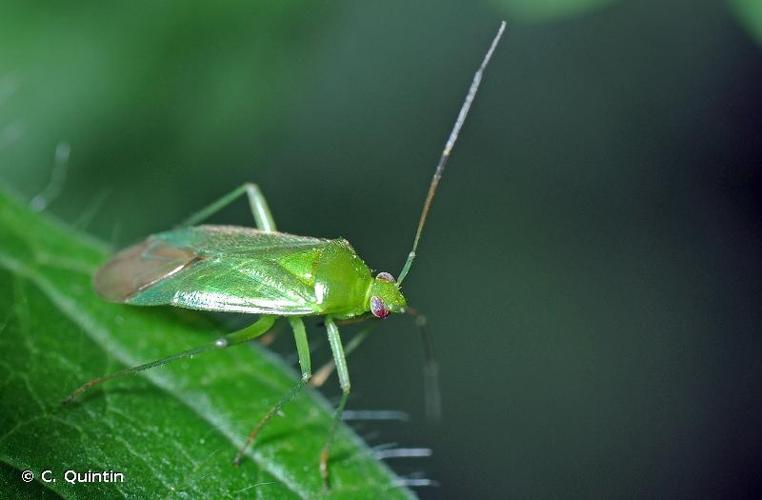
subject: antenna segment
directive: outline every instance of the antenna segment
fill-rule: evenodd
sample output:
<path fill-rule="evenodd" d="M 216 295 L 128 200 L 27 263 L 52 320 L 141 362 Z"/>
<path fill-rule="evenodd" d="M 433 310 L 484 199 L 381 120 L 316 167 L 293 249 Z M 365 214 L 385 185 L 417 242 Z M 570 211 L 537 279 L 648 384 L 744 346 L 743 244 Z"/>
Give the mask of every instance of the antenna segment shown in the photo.
<path fill-rule="evenodd" d="M 470 87 L 452 130 L 449 136 L 435 170 L 423 207 L 412 248 L 400 273 L 397 283 L 401 284 L 408 273 L 415 258 L 418 245 L 431 205 L 447 162 L 476 95 L 485 69 L 489 62 L 495 49 L 501 38 L 506 26 L 505 20 L 500 25 L 499 29 L 473 79 Z"/>

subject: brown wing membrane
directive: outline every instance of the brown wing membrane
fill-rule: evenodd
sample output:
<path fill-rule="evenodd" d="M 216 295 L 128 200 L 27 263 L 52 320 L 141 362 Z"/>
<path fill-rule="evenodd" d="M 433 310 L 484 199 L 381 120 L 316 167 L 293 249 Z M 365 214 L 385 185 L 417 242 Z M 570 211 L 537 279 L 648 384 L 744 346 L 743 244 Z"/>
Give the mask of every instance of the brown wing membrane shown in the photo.
<path fill-rule="evenodd" d="M 142 242 L 127 248 L 117 253 L 103 266 L 96 273 L 93 280 L 94 288 L 101 297 L 112 302 L 126 302 L 130 297 L 160 280 L 170 276 L 193 264 L 201 258 L 191 250 L 174 247 L 154 237 L 151 237 Z"/>

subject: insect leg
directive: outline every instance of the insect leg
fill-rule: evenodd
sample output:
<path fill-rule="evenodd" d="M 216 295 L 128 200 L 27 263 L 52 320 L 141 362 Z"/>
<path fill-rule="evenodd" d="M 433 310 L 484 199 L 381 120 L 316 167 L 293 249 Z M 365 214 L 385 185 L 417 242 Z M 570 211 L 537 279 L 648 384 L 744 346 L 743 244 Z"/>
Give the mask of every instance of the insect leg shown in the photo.
<path fill-rule="evenodd" d="M 336 367 L 334 360 L 330 360 L 317 370 L 310 381 L 310 385 L 314 387 L 321 387 L 334 371 Z M 345 351 L 345 357 L 348 357 L 365 339 L 369 334 L 379 323 L 377 320 L 367 327 L 356 333 L 352 339 L 347 343 Z"/>
<path fill-rule="evenodd" d="M 246 450 L 255 440 L 259 433 L 265 426 L 278 412 L 282 407 L 296 396 L 305 386 L 311 377 L 311 360 L 308 342 L 304 323 L 300 317 L 289 317 L 289 321 L 292 328 L 299 358 L 299 362 L 302 374 L 300 381 L 285 395 L 259 420 L 254 428 L 247 437 L 246 441 L 235 456 L 234 465 L 239 465 Z"/>
<path fill-rule="evenodd" d="M 327 439 L 320 456 L 320 472 L 323 482 L 324 488 L 327 489 L 329 485 L 328 478 L 329 473 L 328 468 L 328 464 L 330 449 L 336 430 L 338 423 L 341 419 L 343 411 L 349 395 L 351 386 L 347 366 L 346 359 L 340 337 L 338 328 L 332 318 L 326 317 L 325 321 L 327 329 L 329 342 L 332 352 L 342 392 L 342 397 L 334 415 L 334 419 Z"/>
<path fill-rule="evenodd" d="M 273 344 L 282 331 L 282 327 L 283 323 L 279 323 L 272 328 L 258 339 L 259 343 L 264 347 L 268 347 Z"/>
<path fill-rule="evenodd" d="M 108 375 L 90 380 L 74 391 L 61 402 L 67 404 L 72 402 L 79 396 L 93 387 L 107 381 L 125 376 L 136 374 L 141 371 L 156 367 L 165 365 L 174 361 L 186 358 L 209 351 L 225 348 L 251 340 L 267 332 L 275 322 L 278 317 L 266 315 L 259 318 L 256 322 L 241 330 L 226 335 L 207 345 L 185 351 L 151 362 L 117 371 Z"/>
<path fill-rule="evenodd" d="M 63 189 L 66 179 L 71 148 L 70 144 L 66 142 L 59 142 L 56 146 L 54 160 L 55 161 L 49 182 L 42 192 L 36 195 L 31 199 L 29 204 L 31 209 L 36 212 L 41 212 L 47 208 L 49 204 L 59 197 Z"/>
<path fill-rule="evenodd" d="M 312 377 L 311 362 L 311 358 L 309 345 L 304 324 L 300 317 L 288 317 L 292 328 L 297 349 L 298 357 L 302 375 L 302 381 L 306 382 Z"/>
<path fill-rule="evenodd" d="M 253 183 L 245 183 L 226 195 L 192 215 L 180 224 L 180 227 L 190 226 L 198 224 L 207 219 L 245 194 L 248 198 L 251 210 L 255 220 L 257 228 L 266 232 L 273 232 L 277 230 L 271 213 L 265 198 L 257 185 Z"/>

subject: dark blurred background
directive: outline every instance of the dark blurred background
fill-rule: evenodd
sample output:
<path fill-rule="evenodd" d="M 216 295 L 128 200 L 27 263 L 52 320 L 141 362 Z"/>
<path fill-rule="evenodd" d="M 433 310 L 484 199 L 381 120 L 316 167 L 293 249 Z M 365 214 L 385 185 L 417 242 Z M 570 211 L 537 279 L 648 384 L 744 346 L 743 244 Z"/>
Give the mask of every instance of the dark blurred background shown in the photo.
<path fill-rule="evenodd" d="M 281 231 L 349 239 L 372 268 L 397 273 L 408 250 L 431 172 L 474 70 L 502 18 L 510 23 L 444 179 L 405 292 L 410 302 L 428 315 L 441 367 L 445 420 L 432 426 L 423 419 L 422 354 L 414 326 L 404 318 L 388 319 L 350 360 L 355 409 L 397 409 L 411 414 L 410 423 L 361 424 L 371 443 L 432 447 L 433 457 L 389 463 L 402 474 L 420 473 L 441 485 L 418 493 L 430 498 L 673 497 L 755 496 L 760 491 L 762 351 L 762 225 L 759 220 L 762 191 L 762 8 L 757 0 L 711 1 L 522 0 L 397 2 L 34 2 L 5 0 L 0 17 L 0 179 L 30 199 L 49 184 L 57 143 L 71 146 L 66 181 L 50 212 L 117 247 L 166 228 L 244 181 L 256 181 L 266 193 Z M 215 221 L 250 224 L 243 201 Z M 324 391 L 329 397 L 338 393 L 333 379 Z"/>

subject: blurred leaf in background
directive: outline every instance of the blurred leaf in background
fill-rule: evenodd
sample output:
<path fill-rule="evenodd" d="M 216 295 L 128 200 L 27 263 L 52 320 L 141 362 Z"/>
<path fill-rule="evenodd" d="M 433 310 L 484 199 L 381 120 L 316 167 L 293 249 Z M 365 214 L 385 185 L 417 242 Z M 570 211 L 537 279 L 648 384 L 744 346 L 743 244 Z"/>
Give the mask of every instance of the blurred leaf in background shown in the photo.
<path fill-rule="evenodd" d="M 504 11 L 507 18 L 517 22 L 538 22 L 551 20 L 585 13 L 605 6 L 608 4 L 616 2 L 618 0 L 492 0 L 496 5 Z"/>
<path fill-rule="evenodd" d="M 740 21 L 758 43 L 762 44 L 762 2 L 755 0 L 728 0 L 729 5 Z"/>
<path fill-rule="evenodd" d="M 0 22 L 0 148 L 4 172 L 19 186 L 35 185 L 50 174 L 52 149 L 39 146 L 65 141 L 72 145 L 68 198 L 61 211 L 75 221 L 88 202 L 104 194 L 109 205 L 132 214 L 120 222 L 121 232 L 133 235 L 145 229 L 143 221 L 154 220 L 166 226 L 174 221 L 165 209 L 195 196 L 199 187 L 189 180 L 198 175 L 209 177 L 209 166 L 266 165 L 261 144 L 277 134 L 286 115 L 281 104 L 293 97 L 319 20 L 331 7 L 304 9 L 302 2 L 290 1 L 247 4 L 240 2 L 135 2 L 74 3 L 59 7 L 7 1 Z M 154 199 L 161 194 L 161 202 L 134 205 L 133 198 Z M 113 186 L 129 183 L 131 192 L 114 192 Z"/>

